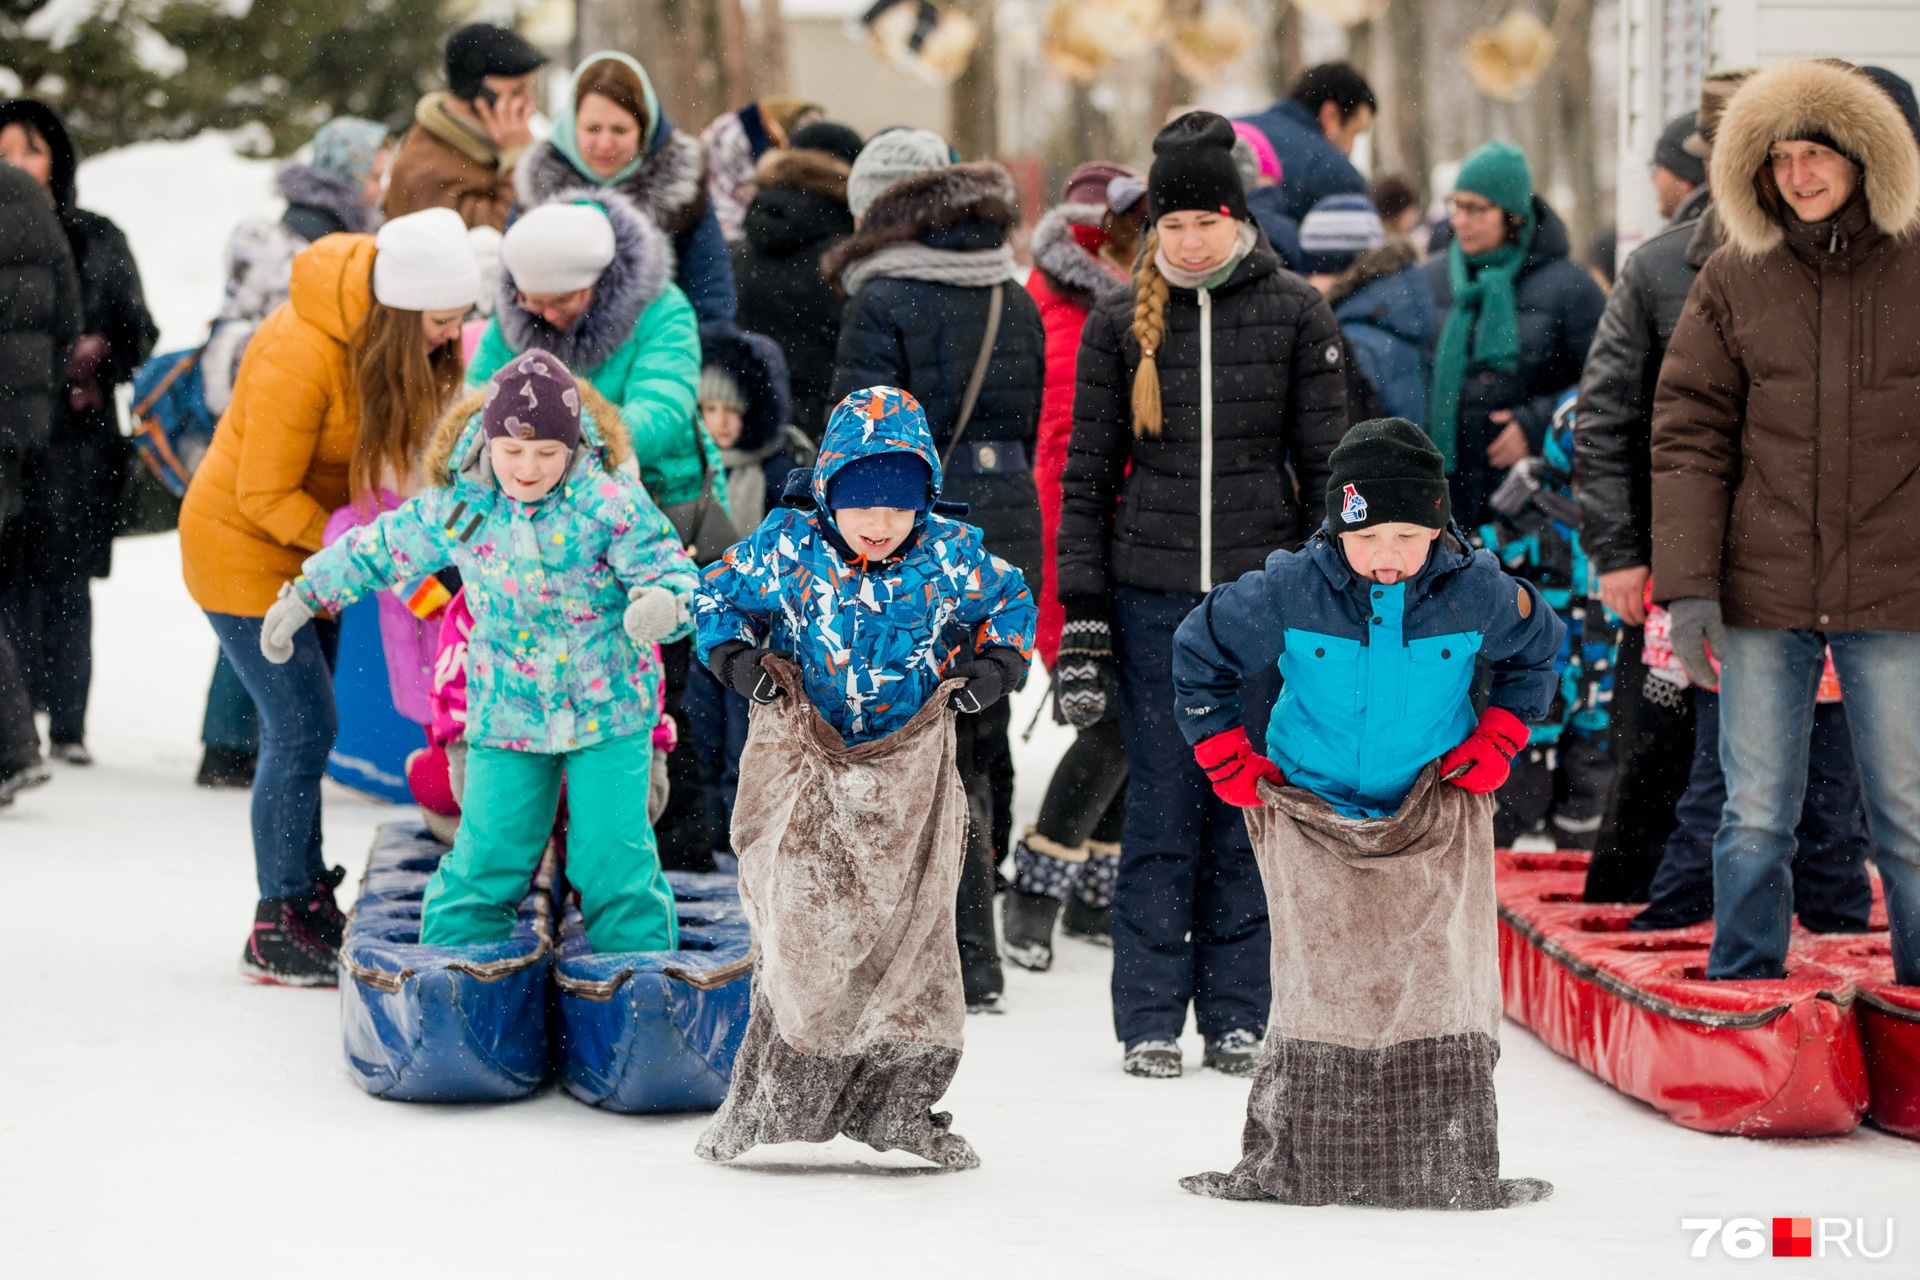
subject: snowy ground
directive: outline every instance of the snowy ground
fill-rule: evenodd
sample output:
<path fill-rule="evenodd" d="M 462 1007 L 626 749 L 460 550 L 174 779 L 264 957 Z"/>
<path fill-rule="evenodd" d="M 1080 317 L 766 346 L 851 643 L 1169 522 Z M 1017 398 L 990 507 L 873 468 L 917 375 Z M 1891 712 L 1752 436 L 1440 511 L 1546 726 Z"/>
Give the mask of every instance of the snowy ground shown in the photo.
<path fill-rule="evenodd" d="M 1920 1146 L 1866 1130 L 1838 1140 L 1761 1142 L 1690 1134 L 1607 1088 L 1509 1025 L 1499 1077 L 1505 1170 L 1555 1182 L 1551 1203 L 1494 1215 L 1411 1214 L 1215 1203 L 1179 1191 L 1176 1178 L 1234 1162 L 1247 1087 L 1199 1069 L 1178 1082 L 1134 1081 L 1121 1074 L 1107 1006 L 1108 953 L 1064 942 L 1053 974 L 1009 973 L 1010 1014 L 970 1021 L 968 1053 L 947 1105 L 985 1160 L 981 1170 L 947 1176 L 855 1146 L 762 1149 L 734 1168 L 709 1168 L 690 1153 L 702 1119 L 603 1115 L 553 1091 L 504 1107 L 429 1107 L 373 1101 L 356 1089 L 342 1064 L 334 993 L 255 988 L 234 974 L 254 895 L 245 795 L 194 790 L 199 718 L 215 642 L 182 588 L 173 538 L 122 542 L 113 579 L 96 585 L 96 671 L 90 741 L 100 759 L 0 812 L 0 1028 L 0 1276 L 511 1276 L 539 1267 L 594 1277 L 680 1271 L 701 1277 L 923 1275 L 1141 1276 L 1671 1276 L 1733 1265 L 1690 1261 L 1682 1217 L 1825 1216 L 1897 1220 L 1897 1248 L 1882 1262 L 1808 1262 L 1801 1275 L 1920 1274 Z M 277 216 L 269 163 L 240 158 L 213 136 L 111 152 L 82 166 L 80 198 L 127 229 L 169 350 L 195 341 L 220 302 L 221 249 L 235 220 Z M 399 812 L 334 791 L 325 814 L 330 857 L 358 869 L 376 825 Z M 1020 757 L 1022 818 L 1030 817 L 1066 735 L 1044 720 Z M 1024 729 L 1038 690 L 1015 713 Z"/>
<path fill-rule="evenodd" d="M 233 972 L 254 898 L 245 795 L 194 790 L 198 719 L 213 639 L 181 587 L 173 538 L 122 542 L 114 578 L 96 586 L 97 668 L 91 738 L 101 763 L 60 776 L 0 815 L 0 899 L 11 906 L 0 961 L 0 1275 L 26 1277 L 186 1274 L 513 1276 L 544 1264 L 591 1276 L 683 1270 L 700 1276 L 992 1275 L 997 1263 L 1040 1276 L 1332 1275 L 1669 1276 L 1734 1264 L 1690 1261 L 1682 1217 L 1847 1216 L 1897 1220 L 1897 1249 L 1882 1263 L 1833 1259 L 1800 1267 L 1805 1275 L 1914 1274 L 1920 1253 L 1920 1145 L 1864 1130 L 1838 1140 L 1764 1142 L 1690 1134 L 1592 1079 L 1509 1024 L 1499 1076 L 1505 1170 L 1555 1182 L 1551 1203 L 1497 1214 L 1396 1213 L 1207 1202 L 1178 1190 L 1176 1177 L 1234 1161 L 1246 1086 L 1203 1071 L 1169 1083 L 1125 1078 L 1109 1026 L 1106 951 L 1064 942 L 1055 973 L 1009 972 L 1011 1013 L 968 1021 L 969 1050 L 947 1105 L 985 1160 L 979 1171 L 941 1175 L 851 1144 L 761 1149 L 732 1169 L 705 1166 L 691 1152 L 702 1118 L 630 1118 L 596 1112 L 553 1090 L 504 1106 L 432 1107 L 374 1101 L 357 1090 L 342 1064 L 334 993 L 253 987 Z M 375 827 L 398 811 L 337 792 L 327 802 L 329 855 L 357 867 Z M 1058 739 L 1043 720 L 1021 777 L 1023 807 L 1032 810 Z"/>

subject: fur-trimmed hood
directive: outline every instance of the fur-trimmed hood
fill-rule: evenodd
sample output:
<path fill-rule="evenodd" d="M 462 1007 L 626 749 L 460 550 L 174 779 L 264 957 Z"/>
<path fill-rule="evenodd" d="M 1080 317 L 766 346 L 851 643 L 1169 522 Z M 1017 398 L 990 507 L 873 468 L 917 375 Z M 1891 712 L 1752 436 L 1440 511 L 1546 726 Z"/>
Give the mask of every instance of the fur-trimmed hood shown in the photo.
<path fill-rule="evenodd" d="M 538 347 L 552 353 L 575 372 L 590 375 L 632 337 L 638 318 L 656 301 L 673 278 L 674 266 L 672 247 L 660 229 L 622 196 L 607 188 L 576 188 L 557 191 L 555 201 L 595 203 L 605 211 L 614 229 L 616 254 L 597 282 L 592 308 L 565 333 L 517 305 L 518 286 L 503 262 L 495 317 L 509 348 L 516 354 Z"/>
<path fill-rule="evenodd" d="M 1766 164 L 1772 143 L 1824 133 L 1863 168 L 1862 190 L 1873 224 L 1886 235 L 1905 238 L 1920 228 L 1920 152 L 1898 106 L 1872 81 L 1852 67 L 1835 61 L 1817 60 L 1781 64 L 1755 74 L 1734 94 L 1716 133 L 1710 172 L 1714 207 L 1726 239 L 1745 258 L 1755 261 L 1782 245 L 1785 237 L 1782 206 Z"/>
<path fill-rule="evenodd" d="M 977 162 L 947 166 L 908 178 L 887 189 L 869 208 L 857 232 L 831 250 L 821 259 L 823 275 L 836 282 L 849 266 L 891 245 L 917 241 L 965 224 L 981 224 L 1008 232 L 1019 222 L 1018 194 L 1008 170 L 996 162 Z"/>
<path fill-rule="evenodd" d="M 309 164 L 290 162 L 281 167 L 277 175 L 277 185 L 283 197 L 293 206 L 309 206 L 319 210 L 337 222 L 343 231 L 361 233 L 373 231 L 378 223 L 377 214 L 363 202 L 359 187 L 343 178 L 323 172 Z"/>
<path fill-rule="evenodd" d="M 1132 287 L 1130 279 L 1114 275 L 1095 254 L 1082 247 L 1074 238 L 1073 226 L 1099 226 L 1106 211 L 1104 205 L 1063 203 L 1048 211 L 1037 224 L 1030 240 L 1035 266 L 1055 291 L 1080 306 L 1089 308 L 1101 298 Z"/>
<path fill-rule="evenodd" d="M 1359 254 L 1349 267 L 1328 287 L 1325 297 L 1329 306 L 1337 307 L 1342 300 L 1365 289 L 1371 284 L 1397 274 L 1421 261 L 1420 254 L 1408 241 L 1394 236 L 1378 247 Z"/>
<path fill-rule="evenodd" d="M 602 186 L 577 170 L 550 140 L 535 144 L 518 164 L 515 179 L 516 194 L 523 209 L 555 200 L 570 189 L 585 188 L 592 192 L 616 192 L 649 217 L 667 236 L 677 236 L 704 218 L 710 201 L 707 192 L 708 167 L 705 153 L 696 137 L 675 129 L 664 119 L 651 151 L 637 172 L 615 186 Z"/>
<path fill-rule="evenodd" d="M 481 412 L 486 398 L 486 387 L 475 387 L 448 406 L 435 425 L 425 455 L 423 473 L 431 484 L 443 488 L 456 480 L 477 446 Z M 633 456 L 630 437 L 616 407 L 584 379 L 575 374 L 574 382 L 582 397 L 581 433 L 583 446 L 597 455 L 604 470 L 612 473 Z"/>
<path fill-rule="evenodd" d="M 850 165 L 826 151 L 804 148 L 784 148 L 767 151 L 756 164 L 755 181 L 758 188 L 782 187 L 811 192 L 846 205 Z"/>

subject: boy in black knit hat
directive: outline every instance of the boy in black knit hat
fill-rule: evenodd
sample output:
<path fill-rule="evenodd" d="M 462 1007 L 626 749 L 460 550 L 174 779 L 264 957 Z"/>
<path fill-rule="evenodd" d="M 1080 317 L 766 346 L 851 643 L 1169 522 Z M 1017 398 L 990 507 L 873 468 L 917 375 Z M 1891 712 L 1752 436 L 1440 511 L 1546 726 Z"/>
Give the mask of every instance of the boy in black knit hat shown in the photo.
<path fill-rule="evenodd" d="M 1211 591 L 1175 634 L 1173 668 L 1178 721 L 1219 797 L 1243 809 L 1267 893 L 1272 941 L 1273 1012 L 1251 1092 L 1240 1165 L 1184 1180 L 1187 1189 L 1219 1198 L 1467 1209 L 1504 1207 L 1546 1197 L 1551 1187 L 1531 1179 L 1501 1180 L 1492 1076 L 1500 1017 L 1490 793 L 1501 785 L 1532 721 L 1548 712 L 1564 625 L 1530 584 L 1507 575 L 1489 552 L 1470 550 L 1453 524 L 1442 455 L 1419 428 L 1401 418 L 1355 425 L 1331 454 L 1325 524 L 1300 552 L 1273 552 L 1262 569 Z M 1285 684 L 1268 726 L 1265 755 L 1257 754 L 1242 724 L 1241 680 L 1277 662 Z M 1477 662 L 1492 666 L 1490 704 L 1476 716 L 1472 693 Z"/>

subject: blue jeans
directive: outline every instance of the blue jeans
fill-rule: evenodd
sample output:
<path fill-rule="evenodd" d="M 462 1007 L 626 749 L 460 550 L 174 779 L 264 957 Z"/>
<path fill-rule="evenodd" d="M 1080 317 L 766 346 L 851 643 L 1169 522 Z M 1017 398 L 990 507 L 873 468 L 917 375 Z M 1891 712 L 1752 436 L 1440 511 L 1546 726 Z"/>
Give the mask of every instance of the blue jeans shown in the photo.
<path fill-rule="evenodd" d="M 1113 903 L 1113 998 L 1116 1033 L 1126 1045 L 1180 1036 L 1191 1003 L 1201 1035 L 1214 1039 L 1236 1029 L 1264 1034 L 1270 1000 L 1270 936 L 1263 884 L 1241 813 L 1215 796 L 1177 725 L 1171 664 L 1174 631 L 1203 597 L 1120 588 L 1113 593 L 1113 632 L 1119 679 L 1119 711 L 1129 766 L 1120 862 Z M 1249 737 L 1263 744 L 1265 724 L 1278 690 L 1278 670 L 1254 675 L 1243 686 Z"/>
<path fill-rule="evenodd" d="M 1896 982 L 1920 985 L 1920 632 L 1828 632 L 1728 628 L 1722 673 L 1720 755 L 1729 793 L 1713 848 L 1716 935 L 1707 965 L 1709 978 L 1758 979 L 1783 976 L 1792 912 L 1790 865 L 1806 788 L 1816 692 L 1823 667 L 1823 644 L 1831 647 L 1845 702 L 1876 858 L 1885 888 Z"/>
<path fill-rule="evenodd" d="M 1817 705 L 1809 744 L 1807 792 L 1798 823 L 1792 869 L 1793 908 L 1804 927 L 1817 932 L 1863 932 L 1869 928 L 1872 894 L 1866 862 L 1871 853 L 1845 704 Z M 1649 906 L 1631 921 L 1633 930 L 1681 929 L 1714 917 L 1713 847 L 1727 796 L 1720 763 L 1719 694 L 1698 688 L 1691 694 L 1695 720 L 1694 753 L 1687 788 L 1673 812 L 1675 823 L 1651 885 Z"/>
<path fill-rule="evenodd" d="M 254 756 L 259 751 L 259 723 L 253 702 L 230 661 L 222 649 L 211 681 L 203 720 L 202 741 L 204 745 Z"/>
<path fill-rule="evenodd" d="M 261 618 L 207 613 L 225 655 L 260 713 L 260 746 L 252 792 L 252 825 L 259 897 L 263 900 L 297 897 L 308 892 L 314 879 L 326 873 L 321 834 L 321 781 L 338 726 L 331 678 L 339 641 L 339 623 L 318 618 L 296 634 L 292 660 L 278 665 L 267 660 L 260 650 Z"/>

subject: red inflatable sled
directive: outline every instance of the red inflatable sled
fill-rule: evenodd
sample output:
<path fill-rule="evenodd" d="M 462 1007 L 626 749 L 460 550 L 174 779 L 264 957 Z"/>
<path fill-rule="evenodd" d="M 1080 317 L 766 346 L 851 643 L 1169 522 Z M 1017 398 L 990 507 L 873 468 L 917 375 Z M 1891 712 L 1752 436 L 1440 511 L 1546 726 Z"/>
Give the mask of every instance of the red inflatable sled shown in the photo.
<path fill-rule="evenodd" d="M 1682 1126 L 1706 1132 L 1779 1137 L 1837 1135 L 1855 1129 L 1869 1104 L 1869 1077 L 1858 1014 L 1862 1001 L 1850 972 L 1821 962 L 1799 946 L 1790 954 L 1787 977 L 1779 981 L 1709 982 L 1703 980 L 1712 926 L 1636 934 L 1627 925 L 1640 906 L 1582 903 L 1586 853 L 1522 854 L 1502 851 L 1496 879 L 1505 1010 L 1553 1048 L 1623 1092 L 1648 1103 Z M 1913 1124 L 1920 1093 L 1911 1039 L 1890 1045 L 1890 1054 L 1905 1054 L 1905 1117 Z M 1920 1022 L 1900 1022 L 1908 1036 L 1920 1031 Z M 1899 1006 L 1915 1019 L 1920 1000 Z M 1874 935 L 1850 935 L 1856 945 Z"/>
<path fill-rule="evenodd" d="M 1867 1118 L 1880 1128 L 1904 1137 L 1920 1139 L 1920 988 L 1893 984 L 1890 942 L 1884 932 L 1859 935 L 1815 935 L 1796 932 L 1794 948 L 1829 968 L 1848 976 L 1856 990 L 1854 1007 L 1863 1048 L 1870 1095 Z M 1883 905 L 1876 904 L 1875 927 L 1884 926 Z"/>

